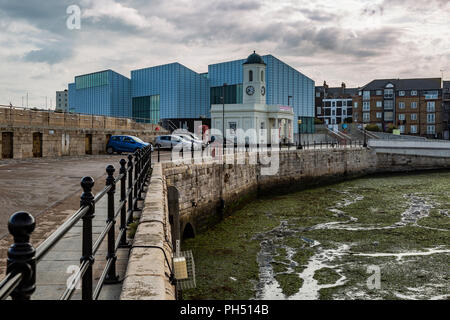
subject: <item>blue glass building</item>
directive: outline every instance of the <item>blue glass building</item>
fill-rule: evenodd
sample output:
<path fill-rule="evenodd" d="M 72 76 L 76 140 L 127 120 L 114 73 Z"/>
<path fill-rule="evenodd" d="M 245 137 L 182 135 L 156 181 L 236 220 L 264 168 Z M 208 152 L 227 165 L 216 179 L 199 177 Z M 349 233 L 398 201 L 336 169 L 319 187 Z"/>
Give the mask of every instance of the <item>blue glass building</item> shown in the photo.
<path fill-rule="evenodd" d="M 167 120 L 173 121 L 177 126 L 183 122 L 189 122 L 189 130 L 194 120 L 210 119 L 210 110 L 211 104 L 222 103 L 222 84 L 227 83 L 225 95 L 226 103 L 242 103 L 243 94 L 242 81 L 242 65 L 245 59 L 232 61 L 209 65 L 207 73 L 200 74 L 178 63 L 174 63 L 131 71 L 130 79 L 111 70 L 103 71 L 75 77 L 75 82 L 69 85 L 69 110 L 74 112 L 125 117 L 132 117 L 139 121 L 156 123 Z M 267 105 L 289 105 L 293 107 L 296 116 L 302 119 L 301 133 L 314 133 L 314 81 L 288 65 L 271 55 L 267 55 L 262 57 L 267 66 L 266 72 L 267 100 Z M 294 125 L 294 132 L 298 134 L 298 126 Z"/>
<path fill-rule="evenodd" d="M 157 111 L 159 115 L 158 119 L 152 116 L 157 113 L 151 113 L 150 118 L 156 123 L 161 119 L 190 119 L 209 118 L 210 111 L 209 96 L 210 87 L 208 79 L 203 75 L 197 73 L 178 63 L 164 65 L 131 71 L 131 78 L 132 88 L 131 92 L 132 100 L 132 109 L 133 117 L 146 115 L 144 110 L 152 109 Z M 144 101 L 149 101 L 153 99 L 154 103 L 154 108 L 150 108 Z M 156 101 L 158 101 L 156 108 Z"/>
<path fill-rule="evenodd" d="M 131 112 L 130 108 L 131 100 L 131 83 L 130 79 L 111 70 L 106 70 L 89 74 L 81 75 L 75 77 L 75 82 L 68 85 L 69 93 L 69 111 L 86 114 L 90 114 L 120 117 L 131 117 Z"/>

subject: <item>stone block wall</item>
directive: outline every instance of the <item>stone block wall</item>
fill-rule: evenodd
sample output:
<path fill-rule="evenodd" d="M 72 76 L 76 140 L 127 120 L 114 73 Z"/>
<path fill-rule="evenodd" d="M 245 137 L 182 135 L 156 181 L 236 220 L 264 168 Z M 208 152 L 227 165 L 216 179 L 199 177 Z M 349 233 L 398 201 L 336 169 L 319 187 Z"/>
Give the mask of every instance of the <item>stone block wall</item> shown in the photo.
<path fill-rule="evenodd" d="M 305 150 L 285 151 L 279 152 L 279 169 L 274 175 L 262 175 L 262 169 L 267 166 L 250 160 L 257 154 L 240 153 L 240 157 L 245 157 L 242 165 L 236 160 L 232 163 L 223 165 L 210 160 L 201 164 L 176 162 L 162 164 L 168 186 L 173 186 L 178 189 L 180 196 L 180 220 L 182 233 L 188 224 L 193 228 L 194 233 L 203 231 L 218 222 L 230 211 L 248 198 L 252 198 L 261 193 L 298 189 L 325 181 L 347 177 L 360 176 L 376 171 L 376 155 L 367 149 L 355 148 L 356 149 L 324 150 Z M 224 209 L 221 205 L 221 197 L 225 203 Z"/>
<path fill-rule="evenodd" d="M 167 190 L 165 181 L 160 164 L 155 164 L 153 170 L 150 183 L 145 200 L 144 208 L 141 216 L 139 225 L 133 242 L 125 277 L 120 298 L 122 300 L 174 300 L 176 296 L 175 288 L 169 281 L 170 270 L 167 261 L 172 265 L 171 232 L 171 227 L 168 216 Z"/>

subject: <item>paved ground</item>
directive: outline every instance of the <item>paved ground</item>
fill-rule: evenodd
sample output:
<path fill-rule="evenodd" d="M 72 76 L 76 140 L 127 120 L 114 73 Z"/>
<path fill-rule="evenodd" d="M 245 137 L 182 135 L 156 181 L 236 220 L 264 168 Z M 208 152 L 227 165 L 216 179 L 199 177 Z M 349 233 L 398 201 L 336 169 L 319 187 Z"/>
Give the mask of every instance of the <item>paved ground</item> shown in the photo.
<path fill-rule="evenodd" d="M 37 217 L 52 207 L 66 199 L 75 193 L 79 196 L 81 193 L 80 181 L 83 176 L 91 176 L 96 180 L 96 184 L 104 186 L 105 182 L 100 179 L 105 173 L 106 166 L 112 164 L 119 170 L 118 161 L 125 156 L 97 156 L 69 158 L 29 160 L 25 161 L 0 161 L 0 238 L 4 237 L 7 230 L 7 222 L 11 214 L 17 211 L 22 210 L 26 211 Z M 75 209 L 75 207 L 67 207 L 71 209 Z"/>
<path fill-rule="evenodd" d="M 11 160 L 0 162 L 0 204 L 1 230 L 7 231 L 7 221 L 11 213 L 20 210 L 28 211 L 36 217 L 36 229 L 33 233 L 31 240 L 35 248 L 52 233 L 69 217 L 74 214 L 79 207 L 81 188 L 79 184 L 82 176 L 91 175 L 96 179 L 95 194 L 105 187 L 105 169 L 107 165 L 112 164 L 116 167 L 116 176 L 118 172 L 118 161 L 128 155 L 113 156 L 97 156 L 55 159 Z M 78 266 L 81 253 L 81 220 L 44 258 L 37 266 L 37 289 L 32 299 L 58 299 L 66 287 L 67 278 L 71 275 L 69 266 Z M 96 204 L 96 214 L 93 222 L 94 228 L 94 242 L 106 224 L 106 196 Z M 12 242 L 11 236 L 6 231 L 0 242 L 0 278 L 4 278 L 5 270 L 7 249 Z M 96 262 L 94 266 L 94 287 L 103 269 L 106 261 L 106 238 L 96 256 Z M 114 285 L 107 285 L 103 287 L 100 299 L 119 299 L 122 283 Z M 120 249 L 118 253 L 117 268 L 117 274 L 121 279 L 125 274 L 128 258 L 128 249 Z M 116 209 L 119 203 L 119 192 L 115 192 Z M 80 299 L 80 290 L 76 290 L 73 299 Z M 116 224 L 116 234 L 120 225 Z M 120 190 L 120 184 L 116 187 Z"/>

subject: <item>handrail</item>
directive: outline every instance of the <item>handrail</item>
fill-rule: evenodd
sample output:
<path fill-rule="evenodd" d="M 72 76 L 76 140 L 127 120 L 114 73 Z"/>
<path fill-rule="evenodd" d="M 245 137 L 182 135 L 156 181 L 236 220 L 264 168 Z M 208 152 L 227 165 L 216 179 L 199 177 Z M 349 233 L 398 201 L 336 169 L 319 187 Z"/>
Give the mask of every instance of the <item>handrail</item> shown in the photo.
<path fill-rule="evenodd" d="M 133 212 L 138 209 L 137 205 L 143 191 L 145 183 L 151 171 L 151 147 L 147 146 L 128 156 L 128 162 L 124 159 L 120 159 L 120 171 L 118 176 L 114 177 L 115 168 L 110 164 L 106 169 L 107 175 L 105 187 L 96 196 L 91 192 L 94 185 L 94 179 L 90 177 L 85 177 L 80 181 L 83 192 L 81 196 L 80 208 L 43 242 L 35 250 L 28 241 L 35 226 L 35 220 L 31 214 L 24 212 L 18 212 L 12 215 L 8 223 L 8 228 L 14 237 L 14 243 L 8 252 L 8 264 L 6 277 L 0 282 L 0 299 L 5 299 L 10 296 L 14 299 L 28 300 L 35 290 L 36 282 L 36 265 L 67 233 L 76 224 L 82 219 L 82 251 L 79 269 L 74 276 L 75 280 L 66 289 L 60 298 L 64 300 L 70 299 L 74 293 L 77 285 L 81 280 L 82 294 L 82 300 L 98 299 L 102 288 L 104 284 L 115 283 L 119 282 L 116 272 L 116 252 L 121 247 L 129 247 L 126 238 L 127 224 L 132 221 Z M 105 226 L 93 244 L 92 237 L 92 220 L 94 216 L 96 204 L 106 195 L 107 199 L 107 220 Z M 107 241 L 107 263 L 93 292 L 93 270 L 94 258 L 105 238 Z M 114 205 L 116 185 L 120 180 L 120 199 L 118 207 Z M 116 238 L 114 225 L 120 216 L 120 226 L 117 239 Z"/>
<path fill-rule="evenodd" d="M 11 293 L 17 288 L 21 281 L 23 277 L 23 273 L 19 273 L 15 274 L 10 273 L 6 275 L 6 276 L 0 283 L 0 300 L 4 300 L 8 298 Z"/>

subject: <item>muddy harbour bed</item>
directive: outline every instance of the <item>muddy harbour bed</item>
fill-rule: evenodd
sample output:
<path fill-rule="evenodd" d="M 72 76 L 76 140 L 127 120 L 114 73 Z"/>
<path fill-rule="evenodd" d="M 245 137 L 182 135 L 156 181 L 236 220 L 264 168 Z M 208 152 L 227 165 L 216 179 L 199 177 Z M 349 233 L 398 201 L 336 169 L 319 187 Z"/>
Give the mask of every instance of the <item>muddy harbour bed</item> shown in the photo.
<path fill-rule="evenodd" d="M 183 291 L 183 299 L 422 299 L 450 299 L 450 172 L 419 173 L 380 175 L 367 177 L 280 196 L 266 197 L 250 202 L 217 225 L 206 232 L 183 242 L 183 250 L 192 250 L 195 258 L 197 288 Z"/>

